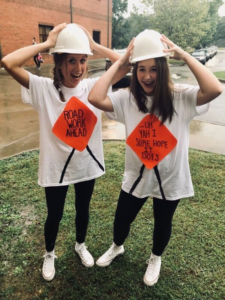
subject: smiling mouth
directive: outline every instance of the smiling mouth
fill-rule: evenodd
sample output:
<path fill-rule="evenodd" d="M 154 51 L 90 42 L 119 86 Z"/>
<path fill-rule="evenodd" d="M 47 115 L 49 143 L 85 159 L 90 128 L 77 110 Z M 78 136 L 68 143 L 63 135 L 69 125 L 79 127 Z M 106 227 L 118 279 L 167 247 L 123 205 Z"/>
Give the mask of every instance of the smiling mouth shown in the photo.
<path fill-rule="evenodd" d="M 143 81 L 144 86 L 145 86 L 149 88 L 150 88 L 154 85 L 154 81 L 148 83 L 144 82 Z"/>
<path fill-rule="evenodd" d="M 82 74 L 77 75 L 73 74 L 71 74 L 72 77 L 76 79 L 78 79 L 82 77 Z"/>

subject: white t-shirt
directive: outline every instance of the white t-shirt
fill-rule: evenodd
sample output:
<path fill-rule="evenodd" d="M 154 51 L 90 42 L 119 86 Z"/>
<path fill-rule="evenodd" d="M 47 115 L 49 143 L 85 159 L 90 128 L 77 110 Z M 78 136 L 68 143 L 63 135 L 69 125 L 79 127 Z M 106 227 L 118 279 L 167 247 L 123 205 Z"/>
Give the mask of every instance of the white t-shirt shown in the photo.
<path fill-rule="evenodd" d="M 88 95 L 91 89 L 98 79 L 98 78 L 82 80 L 75 88 L 68 88 L 62 85 L 62 91 L 64 95 L 66 102 L 61 101 L 58 92 L 54 86 L 52 79 L 36 76 L 29 73 L 29 90 L 23 87 L 21 89 L 23 102 L 31 104 L 34 109 L 38 112 L 40 128 L 40 145 L 39 168 L 39 174 L 38 183 L 41 187 L 67 185 L 74 183 L 90 180 L 99 177 L 105 173 L 102 140 L 101 111 L 93 106 L 88 101 Z M 97 122 L 95 126 L 92 134 L 88 142 L 89 152 L 86 147 L 83 151 L 75 150 L 73 153 L 73 147 L 69 146 L 53 134 L 52 130 L 54 125 L 66 106 L 68 102 L 74 95 L 91 110 L 97 118 Z M 71 116 L 72 121 L 79 120 L 75 117 Z M 89 120 L 83 120 L 83 125 Z M 102 166 L 103 170 L 100 168 L 99 164 Z"/>
<path fill-rule="evenodd" d="M 170 153 L 161 160 L 157 165 L 161 180 L 162 187 L 167 200 L 175 200 L 187 197 L 190 197 L 194 195 L 193 187 L 190 172 L 188 158 L 189 136 L 189 122 L 197 115 L 207 112 L 209 104 L 196 107 L 197 95 L 199 88 L 198 86 L 182 85 L 175 85 L 174 106 L 176 113 L 174 115 L 171 123 L 167 120 L 164 124 L 167 128 L 177 140 L 177 144 Z M 128 89 L 124 90 L 122 89 L 107 95 L 111 99 L 114 111 L 115 112 L 106 114 L 111 119 L 117 120 L 125 125 L 126 135 L 127 139 L 142 119 L 148 115 L 141 112 L 139 110 L 133 96 Z M 140 174 L 141 168 L 144 164 L 130 146 L 126 144 L 125 172 L 122 184 L 122 188 L 125 192 L 129 193 Z M 142 198 L 150 196 L 162 199 L 158 181 L 153 168 L 152 170 L 145 167 L 140 181 L 131 194 L 137 197 Z M 150 108 L 152 101 L 151 97 L 148 97 L 147 107 Z"/>

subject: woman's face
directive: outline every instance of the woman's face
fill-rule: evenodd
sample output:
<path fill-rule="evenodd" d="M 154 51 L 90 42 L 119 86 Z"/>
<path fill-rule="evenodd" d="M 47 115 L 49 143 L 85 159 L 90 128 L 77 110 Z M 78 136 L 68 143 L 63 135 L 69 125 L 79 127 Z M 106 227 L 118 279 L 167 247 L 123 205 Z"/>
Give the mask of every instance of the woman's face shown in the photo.
<path fill-rule="evenodd" d="M 85 54 L 68 54 L 59 67 L 61 70 L 63 76 L 62 83 L 65 86 L 69 88 L 73 88 L 77 86 L 82 79 L 87 69 L 87 55 Z"/>
<path fill-rule="evenodd" d="M 146 94 L 146 95 L 151 96 L 154 94 L 154 90 L 156 85 L 157 77 L 157 70 L 155 62 L 155 59 L 148 59 L 146 60 L 145 60 L 138 62 L 137 71 L 137 78 L 139 83 L 143 89 Z"/>

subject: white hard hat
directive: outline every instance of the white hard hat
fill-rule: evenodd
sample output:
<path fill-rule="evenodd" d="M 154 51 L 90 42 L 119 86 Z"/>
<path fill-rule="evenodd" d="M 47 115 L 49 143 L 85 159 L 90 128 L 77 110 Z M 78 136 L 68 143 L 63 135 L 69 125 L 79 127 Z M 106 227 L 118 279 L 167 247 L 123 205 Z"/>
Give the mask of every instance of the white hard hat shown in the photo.
<path fill-rule="evenodd" d="M 153 30 L 148 30 L 146 29 L 137 35 L 134 42 L 134 46 L 131 57 L 131 63 L 133 63 L 144 60 L 152 58 L 163 57 L 168 56 L 168 54 L 163 52 L 164 49 L 168 49 L 168 48 L 165 43 L 164 43 L 160 40 L 161 36 L 162 35 L 158 32 Z"/>
<path fill-rule="evenodd" d="M 50 49 L 50 54 L 57 53 L 65 53 L 82 54 L 93 55 L 93 54 L 90 49 L 90 46 L 88 38 L 84 31 L 78 26 L 75 24 L 68 24 L 58 35 L 55 47 Z"/>

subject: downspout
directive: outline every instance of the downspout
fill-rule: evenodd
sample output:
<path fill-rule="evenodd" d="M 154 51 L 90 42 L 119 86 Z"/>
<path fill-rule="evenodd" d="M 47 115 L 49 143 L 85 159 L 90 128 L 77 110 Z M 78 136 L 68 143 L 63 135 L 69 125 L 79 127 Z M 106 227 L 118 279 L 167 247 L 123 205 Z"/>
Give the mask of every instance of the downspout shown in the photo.
<path fill-rule="evenodd" d="M 107 26 L 108 24 L 107 29 L 107 48 L 109 48 L 109 6 L 110 0 L 108 0 L 108 22 Z"/>
<path fill-rule="evenodd" d="M 70 0 L 70 13 L 71 19 L 71 23 L 73 23 L 73 11 L 72 0 Z"/>
<path fill-rule="evenodd" d="M 2 59 L 3 54 L 2 56 L 2 51 L 1 42 L 0 44 L 0 62 Z"/>

